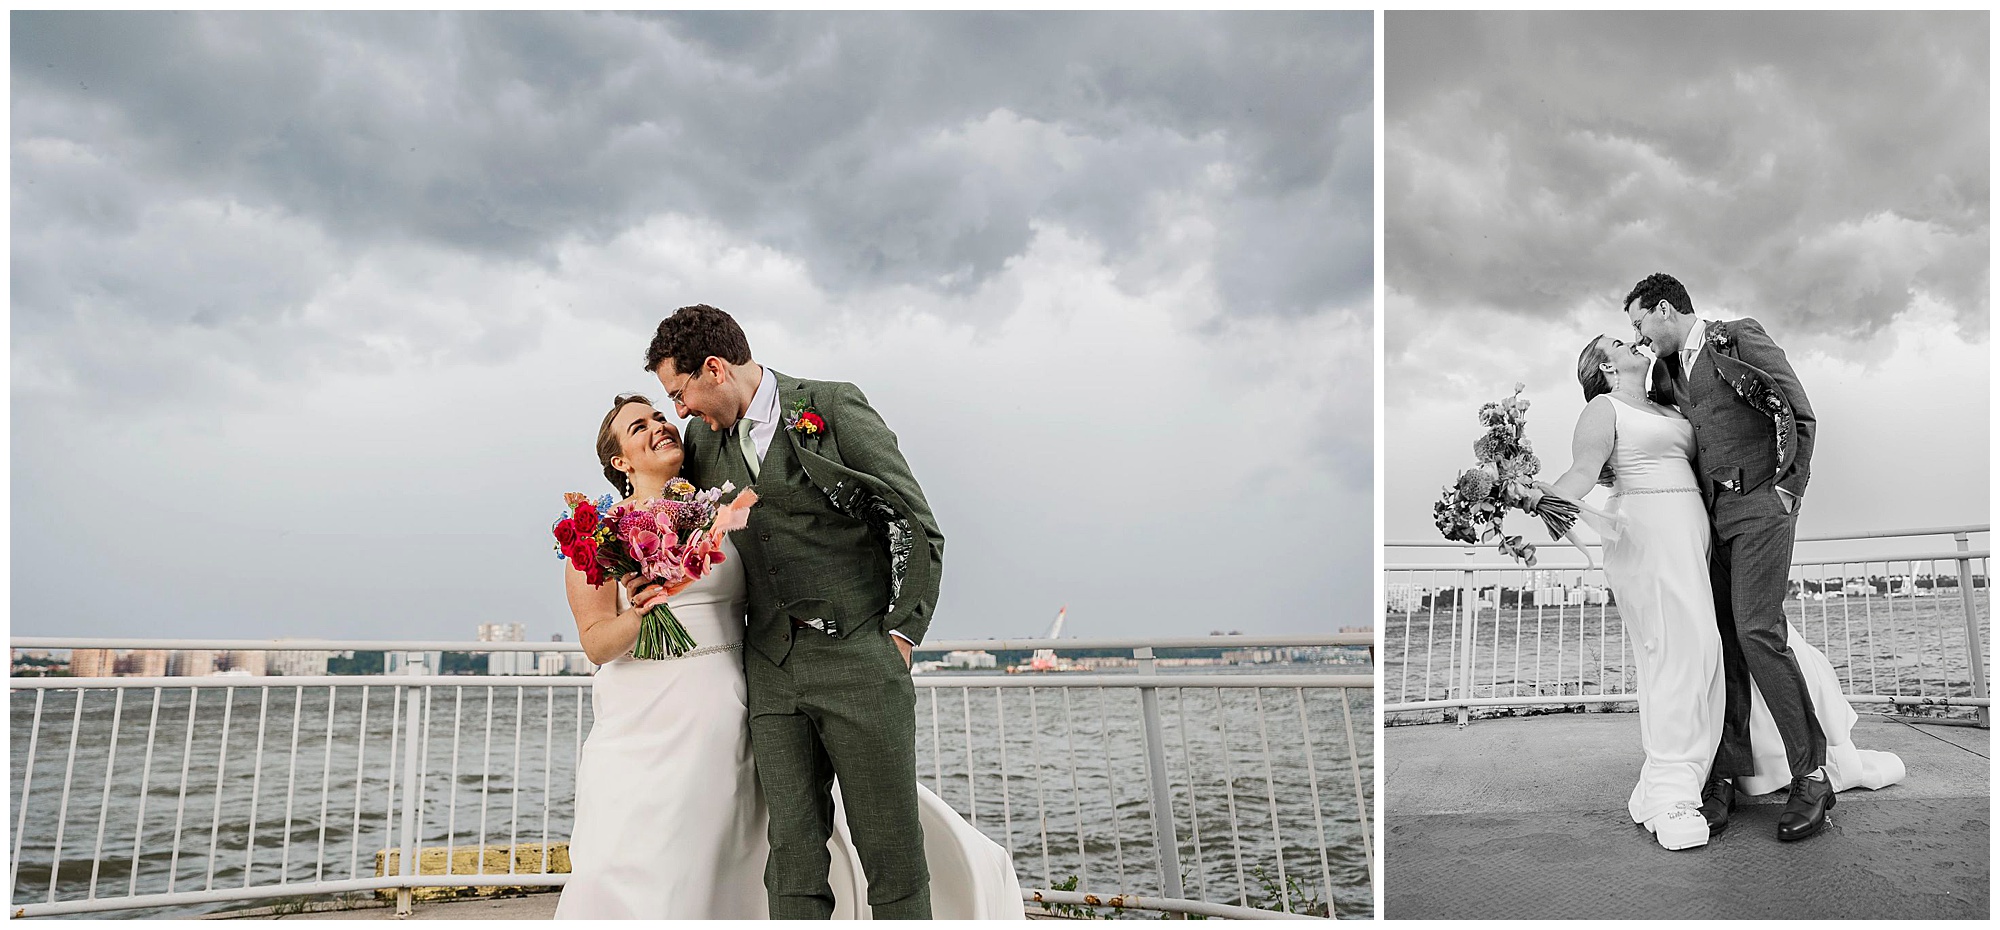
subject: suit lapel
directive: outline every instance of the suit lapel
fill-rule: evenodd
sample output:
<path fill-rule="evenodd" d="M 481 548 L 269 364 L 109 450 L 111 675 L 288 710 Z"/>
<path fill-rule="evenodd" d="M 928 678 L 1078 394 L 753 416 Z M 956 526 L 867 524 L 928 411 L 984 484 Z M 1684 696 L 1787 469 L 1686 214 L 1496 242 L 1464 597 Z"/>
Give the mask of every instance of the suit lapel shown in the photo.
<path fill-rule="evenodd" d="M 788 422 L 794 411 L 800 408 L 801 402 L 806 406 L 812 406 L 814 402 L 811 390 L 804 382 L 773 370 L 778 379 L 778 428 L 785 444 L 795 459 L 804 461 L 803 453 L 816 451 L 803 445 L 799 434 L 790 428 Z M 779 438 L 774 437 L 774 450 Z"/>

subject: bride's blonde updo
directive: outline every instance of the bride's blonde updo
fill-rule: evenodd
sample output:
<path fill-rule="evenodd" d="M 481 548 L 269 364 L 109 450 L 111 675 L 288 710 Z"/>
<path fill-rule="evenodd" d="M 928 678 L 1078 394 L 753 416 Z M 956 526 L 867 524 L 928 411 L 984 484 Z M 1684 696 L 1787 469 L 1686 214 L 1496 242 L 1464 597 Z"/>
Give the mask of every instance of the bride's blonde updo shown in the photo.
<path fill-rule="evenodd" d="M 622 452 L 620 438 L 613 429 L 614 422 L 620 410 L 627 404 L 638 403 L 653 406 L 646 396 L 635 394 L 619 394 L 602 420 L 596 442 L 596 451 L 606 479 L 625 497 L 630 497 L 634 492 L 630 477 L 613 466 L 610 460 Z"/>

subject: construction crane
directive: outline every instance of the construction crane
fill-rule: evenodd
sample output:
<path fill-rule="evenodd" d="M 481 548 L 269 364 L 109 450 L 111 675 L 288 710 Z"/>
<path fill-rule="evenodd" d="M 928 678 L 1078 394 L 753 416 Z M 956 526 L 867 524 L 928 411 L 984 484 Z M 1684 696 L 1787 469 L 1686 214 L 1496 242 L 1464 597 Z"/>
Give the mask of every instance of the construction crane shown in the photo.
<path fill-rule="evenodd" d="M 1029 670 L 1039 672 L 1060 670 L 1054 648 L 1043 648 L 1033 651 Z M 1052 625 L 1044 638 L 1049 639 L 1060 638 L 1066 617 L 1066 604 L 1060 608 Z"/>

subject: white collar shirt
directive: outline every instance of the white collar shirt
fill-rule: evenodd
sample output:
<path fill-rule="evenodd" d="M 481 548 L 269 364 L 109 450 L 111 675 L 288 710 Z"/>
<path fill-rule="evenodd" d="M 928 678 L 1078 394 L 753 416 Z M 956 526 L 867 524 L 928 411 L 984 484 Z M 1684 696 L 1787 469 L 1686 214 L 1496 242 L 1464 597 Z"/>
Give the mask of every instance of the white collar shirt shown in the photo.
<path fill-rule="evenodd" d="M 775 377 L 768 368 L 760 366 L 761 372 L 760 382 L 746 411 L 739 419 L 737 429 L 742 430 L 747 422 L 758 455 L 759 465 L 767 454 L 778 428 L 780 418 L 778 392 Z"/>
<path fill-rule="evenodd" d="M 1679 354 L 1680 365 L 1683 372 L 1690 371 L 1695 360 L 1704 345 L 1706 322 L 1698 318 L 1686 336 Z"/>

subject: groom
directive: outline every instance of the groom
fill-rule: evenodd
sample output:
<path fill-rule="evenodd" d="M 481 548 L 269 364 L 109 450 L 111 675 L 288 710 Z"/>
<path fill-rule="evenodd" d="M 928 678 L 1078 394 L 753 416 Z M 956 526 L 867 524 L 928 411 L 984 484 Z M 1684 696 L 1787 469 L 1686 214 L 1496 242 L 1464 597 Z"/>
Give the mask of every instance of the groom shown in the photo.
<path fill-rule="evenodd" d="M 1793 782 L 1778 828 L 1779 840 L 1800 840 L 1823 830 L 1835 796 L 1824 770 L 1826 743 L 1802 674 L 1787 641 L 1785 610 L 1796 519 L 1807 486 L 1816 422 L 1803 389 L 1782 351 L 1754 319 L 1714 322 L 1697 319 L 1684 286 L 1670 275 L 1652 274 L 1629 291 L 1624 307 L 1640 343 L 1650 343 L 1671 378 L 1672 400 L 1693 425 L 1697 480 L 1713 521 L 1711 580 L 1722 641 L 1726 694 L 1722 737 L 1703 794 L 1702 810 L 1712 833 L 1724 830 L 1735 803 L 1734 778 L 1754 774 L 1749 727 L 1753 680 L 1781 734 Z"/>
<path fill-rule="evenodd" d="M 699 417 L 707 429 L 689 426 L 684 439 L 686 477 L 698 487 L 754 487 L 759 498 L 745 530 L 734 534 L 748 584 L 749 612 L 744 655 L 752 746 L 770 814 L 766 883 L 772 919 L 830 918 L 835 905 L 829 879 L 833 779 L 838 775 L 853 844 L 862 863 L 874 918 L 928 919 L 932 915 L 915 776 L 914 690 L 908 660 L 932 618 L 939 587 L 943 537 L 890 429 L 853 384 L 795 379 L 757 364 L 741 327 L 723 310 L 694 304 L 661 321 L 645 358 L 681 417 Z"/>

